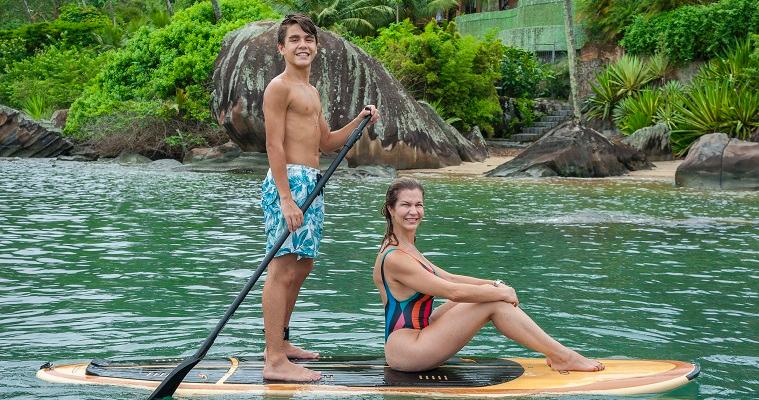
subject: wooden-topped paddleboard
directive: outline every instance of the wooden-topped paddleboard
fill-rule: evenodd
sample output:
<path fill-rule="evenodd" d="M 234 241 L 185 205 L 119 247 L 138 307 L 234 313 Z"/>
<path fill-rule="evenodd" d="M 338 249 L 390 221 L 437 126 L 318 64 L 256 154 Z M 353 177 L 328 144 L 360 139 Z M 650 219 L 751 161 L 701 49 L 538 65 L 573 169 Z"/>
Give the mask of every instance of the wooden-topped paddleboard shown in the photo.
<path fill-rule="evenodd" d="M 601 360 L 607 368 L 599 372 L 558 372 L 549 368 L 544 359 L 511 358 L 507 359 L 481 358 L 455 358 L 438 368 L 430 371 L 415 373 L 398 372 L 387 367 L 383 359 L 348 357 L 323 357 L 318 360 L 300 360 L 294 361 L 322 373 L 323 379 L 314 383 L 292 383 L 262 380 L 263 359 L 231 357 L 227 359 L 203 360 L 188 374 L 176 392 L 180 395 L 238 393 L 289 395 L 298 393 L 358 395 L 363 394 L 389 394 L 423 396 L 468 397 L 499 397 L 541 394 L 606 394 L 621 395 L 665 392 L 686 384 L 699 374 L 699 366 L 690 363 L 666 360 Z M 58 365 L 46 364 L 36 373 L 39 378 L 49 382 L 123 386 L 149 390 L 153 390 L 181 360 L 120 361 L 94 360 L 88 363 Z"/>

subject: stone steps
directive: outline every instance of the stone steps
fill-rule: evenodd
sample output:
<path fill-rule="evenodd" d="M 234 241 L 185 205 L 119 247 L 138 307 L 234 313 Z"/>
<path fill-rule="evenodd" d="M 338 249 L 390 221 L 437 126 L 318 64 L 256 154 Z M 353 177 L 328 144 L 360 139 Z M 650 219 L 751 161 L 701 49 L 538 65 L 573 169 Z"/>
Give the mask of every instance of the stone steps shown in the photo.
<path fill-rule="evenodd" d="M 539 139 L 547 132 L 561 123 L 572 117 L 572 110 L 570 106 L 567 105 L 563 105 L 551 114 L 545 115 L 538 121 L 534 122 L 532 126 L 525 128 L 518 134 L 512 135 L 510 139 L 513 141 L 522 143 L 529 142 L 533 142 Z"/>

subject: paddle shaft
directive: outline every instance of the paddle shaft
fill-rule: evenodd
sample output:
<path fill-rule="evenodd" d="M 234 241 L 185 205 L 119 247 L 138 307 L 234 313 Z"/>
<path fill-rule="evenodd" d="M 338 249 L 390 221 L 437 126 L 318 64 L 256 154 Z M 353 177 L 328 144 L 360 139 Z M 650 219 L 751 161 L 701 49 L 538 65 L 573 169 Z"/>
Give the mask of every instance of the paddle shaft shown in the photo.
<path fill-rule="evenodd" d="M 246 297 L 249 292 L 266 269 L 277 252 L 292 233 L 288 230 L 279 237 L 271 251 L 267 254 L 241 291 L 229 307 L 213 331 L 205 340 L 200 348 L 195 354 L 184 359 L 161 383 L 150 396 L 147 400 L 152 400 L 172 396 L 184 378 L 195 365 L 202 360 L 226 324 Z M 359 138 L 372 116 L 368 114 L 360 123 L 358 127 L 353 131 L 337 156 L 330 165 L 300 208 L 304 214 L 322 190 L 326 183 L 352 147 Z"/>

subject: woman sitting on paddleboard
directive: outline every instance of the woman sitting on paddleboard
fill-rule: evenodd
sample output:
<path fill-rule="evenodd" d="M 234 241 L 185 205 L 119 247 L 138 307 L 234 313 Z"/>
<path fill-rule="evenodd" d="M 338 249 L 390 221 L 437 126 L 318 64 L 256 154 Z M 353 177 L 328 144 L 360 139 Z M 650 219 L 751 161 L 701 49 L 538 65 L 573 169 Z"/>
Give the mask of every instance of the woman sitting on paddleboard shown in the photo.
<path fill-rule="evenodd" d="M 485 324 L 491 321 L 500 333 L 530 349 L 545 354 L 549 366 L 556 370 L 597 371 L 604 369 L 603 363 L 586 358 L 561 344 L 547 334 L 519 307 L 519 300 L 514 289 L 499 280 L 493 281 L 449 273 L 427 260 L 415 246 L 416 232 L 424 216 L 424 191 L 420 182 L 411 178 L 401 178 L 394 181 L 388 189 L 382 211 L 387 223 L 386 232 L 374 267 L 373 278 L 385 306 L 385 354 L 387 363 L 391 368 L 402 371 L 420 371 L 432 369 L 442 364 L 464 347 Z M 448 302 L 432 310 L 433 297 L 447 298 Z"/>

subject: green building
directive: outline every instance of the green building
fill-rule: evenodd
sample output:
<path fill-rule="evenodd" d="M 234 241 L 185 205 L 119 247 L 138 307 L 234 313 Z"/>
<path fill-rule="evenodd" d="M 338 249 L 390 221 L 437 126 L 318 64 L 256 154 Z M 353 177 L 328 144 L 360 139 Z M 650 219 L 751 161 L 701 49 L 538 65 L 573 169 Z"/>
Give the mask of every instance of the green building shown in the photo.
<path fill-rule="evenodd" d="M 464 3 L 464 10 L 469 13 L 456 17 L 457 27 L 461 33 L 481 37 L 491 32 L 495 32 L 497 38 L 507 45 L 520 48 L 537 53 L 565 53 L 567 48 L 564 27 L 564 0 L 473 0 Z M 586 37 L 578 25 L 574 30 L 576 47 L 580 49 L 586 42 Z"/>

